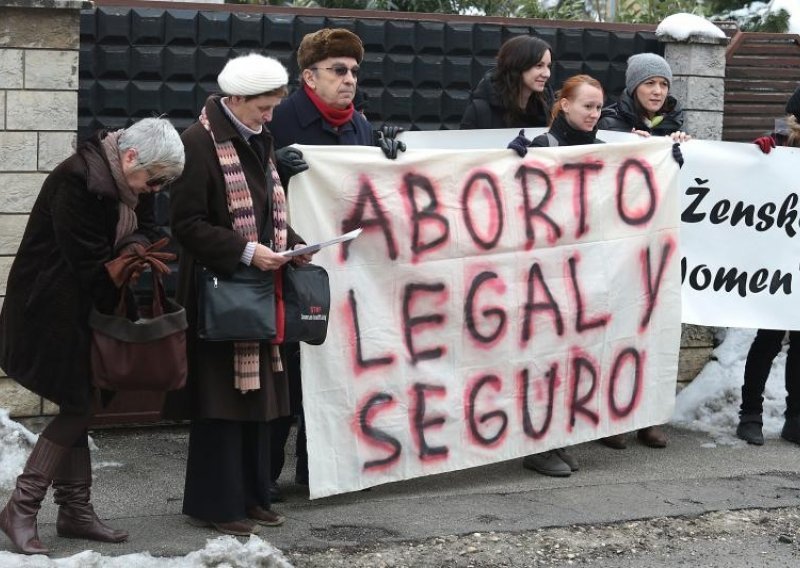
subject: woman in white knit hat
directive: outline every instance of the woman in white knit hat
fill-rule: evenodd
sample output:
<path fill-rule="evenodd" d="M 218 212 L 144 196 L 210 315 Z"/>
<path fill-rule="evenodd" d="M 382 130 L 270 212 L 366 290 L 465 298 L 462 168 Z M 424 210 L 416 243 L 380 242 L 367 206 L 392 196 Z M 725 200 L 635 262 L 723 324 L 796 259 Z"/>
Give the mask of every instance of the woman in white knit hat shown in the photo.
<path fill-rule="evenodd" d="M 245 535 L 258 532 L 259 525 L 278 526 L 285 518 L 272 510 L 265 480 L 269 479 L 268 421 L 288 414 L 288 387 L 279 350 L 268 342 L 207 342 L 196 336 L 198 304 L 194 273 L 198 265 L 223 276 L 232 274 L 240 264 L 254 266 L 262 271 L 275 271 L 288 260 L 278 253 L 302 242 L 286 221 L 285 194 L 276 170 L 272 136 L 264 123 L 270 121 L 274 109 L 287 93 L 288 72 L 278 60 L 253 53 L 228 61 L 217 79 L 223 95 L 209 96 L 197 121 L 182 134 L 187 159 L 183 174 L 171 187 L 171 228 L 182 249 L 176 299 L 185 306 L 190 326 L 187 341 L 189 372 L 186 389 L 167 398 L 166 416 L 191 419 L 183 510 L 193 524 L 212 527 L 226 534 Z M 296 262 L 309 262 L 310 256 L 296 257 Z"/>

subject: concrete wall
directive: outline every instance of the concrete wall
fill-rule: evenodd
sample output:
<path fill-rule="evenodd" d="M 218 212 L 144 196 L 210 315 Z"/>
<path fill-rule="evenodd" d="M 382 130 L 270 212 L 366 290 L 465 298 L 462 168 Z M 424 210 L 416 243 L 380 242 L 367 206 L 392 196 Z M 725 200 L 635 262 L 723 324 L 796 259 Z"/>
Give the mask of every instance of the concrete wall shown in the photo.
<path fill-rule="evenodd" d="M 684 106 L 686 132 L 696 138 L 707 140 L 722 140 L 723 126 L 726 57 L 727 38 L 693 38 L 685 41 L 662 36 L 659 40 L 666 44 L 664 56 L 669 63 L 673 73 L 673 82 L 670 91 Z M 708 361 L 714 346 L 714 328 L 694 325 L 682 325 L 682 331 L 678 378 L 680 384 L 690 382 L 702 369 Z"/>
<path fill-rule="evenodd" d="M 78 63 L 79 43 L 79 12 L 82 2 L 75 0 L 0 0 L 0 293 L 4 294 L 9 270 L 26 224 L 29 212 L 47 173 L 73 152 L 77 133 Z M 28 416 L 55 413 L 56 407 L 19 386 L 0 371 L 0 405 L 10 410 L 12 416 Z"/>

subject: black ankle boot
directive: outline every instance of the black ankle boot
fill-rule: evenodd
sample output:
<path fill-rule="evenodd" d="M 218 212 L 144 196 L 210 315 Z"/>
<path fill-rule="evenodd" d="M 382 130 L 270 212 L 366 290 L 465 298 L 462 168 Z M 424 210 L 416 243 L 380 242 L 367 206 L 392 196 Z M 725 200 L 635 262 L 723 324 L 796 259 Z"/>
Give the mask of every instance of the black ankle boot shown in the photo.
<path fill-rule="evenodd" d="M 741 439 L 745 440 L 748 444 L 760 446 L 764 444 L 764 439 L 762 429 L 762 418 L 761 414 L 745 414 L 740 416 L 740 421 L 735 434 Z"/>
<path fill-rule="evenodd" d="M 796 415 L 794 416 L 787 416 L 781 433 L 781 437 L 786 440 L 800 445 L 800 415 Z"/>

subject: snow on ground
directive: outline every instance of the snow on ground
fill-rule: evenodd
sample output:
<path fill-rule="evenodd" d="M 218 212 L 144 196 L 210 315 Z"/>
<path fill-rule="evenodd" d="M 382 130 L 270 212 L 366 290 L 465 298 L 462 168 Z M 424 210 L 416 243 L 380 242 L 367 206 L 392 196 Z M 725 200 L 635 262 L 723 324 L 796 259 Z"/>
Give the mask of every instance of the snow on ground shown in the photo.
<path fill-rule="evenodd" d="M 724 38 L 726 37 L 723 31 L 711 22 L 702 17 L 696 15 L 685 13 L 679 13 L 668 16 L 660 22 L 656 30 L 656 35 L 659 37 L 666 36 L 681 41 L 687 40 L 689 38 Z"/>
<path fill-rule="evenodd" d="M 0 408 L 0 488 L 11 489 L 14 485 L 15 478 L 22 472 L 25 461 L 37 439 L 36 435 L 20 424 L 10 419 L 7 409 Z"/>
<path fill-rule="evenodd" d="M 745 360 L 756 330 L 729 328 L 725 340 L 714 350 L 712 359 L 692 382 L 678 394 L 672 422 L 680 426 L 709 433 L 716 443 L 729 445 L 746 443 L 735 437 L 743 380 Z M 783 424 L 783 413 L 785 409 L 785 389 L 784 378 L 786 354 L 784 349 L 774 360 L 764 394 L 763 432 L 766 438 L 778 438 Z"/>
<path fill-rule="evenodd" d="M 62 559 L 51 559 L 43 555 L 27 556 L 0 551 L 0 568 L 200 568 L 214 566 L 229 568 L 288 568 L 292 567 L 281 551 L 255 535 L 251 535 L 248 541 L 243 543 L 231 536 L 224 536 L 208 540 L 205 548 L 190 553 L 182 557 L 154 557 L 147 553 L 140 553 L 111 557 L 88 550 Z"/>

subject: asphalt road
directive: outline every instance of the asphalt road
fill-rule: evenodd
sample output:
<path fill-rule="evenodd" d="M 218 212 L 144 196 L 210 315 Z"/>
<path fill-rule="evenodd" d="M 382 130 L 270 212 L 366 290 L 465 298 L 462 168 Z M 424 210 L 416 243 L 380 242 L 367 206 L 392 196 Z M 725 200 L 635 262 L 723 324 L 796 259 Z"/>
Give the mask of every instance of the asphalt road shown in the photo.
<path fill-rule="evenodd" d="M 261 536 L 290 555 L 295 552 L 313 553 L 331 548 L 353 549 L 423 541 L 451 535 L 491 534 L 526 534 L 549 527 L 602 526 L 625 521 L 663 517 L 694 517 L 715 511 L 800 507 L 800 447 L 781 440 L 769 440 L 764 447 L 734 446 L 707 447 L 709 440 L 705 434 L 668 428 L 672 443 L 663 450 L 647 449 L 633 440 L 626 451 L 613 450 L 592 442 L 574 448 L 582 469 L 567 479 L 549 478 L 522 469 L 520 459 L 468 470 L 380 486 L 367 491 L 308 501 L 305 489 L 288 484 L 294 474 L 288 467 L 281 480 L 288 501 L 275 506 L 288 517 L 285 526 L 263 530 Z M 190 526 L 180 514 L 188 433 L 185 427 L 128 430 L 106 430 L 93 433 L 100 450 L 94 453 L 96 468 L 93 501 L 100 516 L 131 532 L 131 540 L 119 545 L 60 539 L 55 536 L 55 508 L 49 497 L 40 514 L 40 535 L 58 558 L 89 549 L 112 555 L 147 551 L 158 556 L 182 555 L 203 547 L 207 538 L 217 536 L 213 531 Z M 0 535 L 0 547 L 6 548 L 9 541 Z M 9 492 L 1 491 L 0 499 L 6 501 Z"/>

